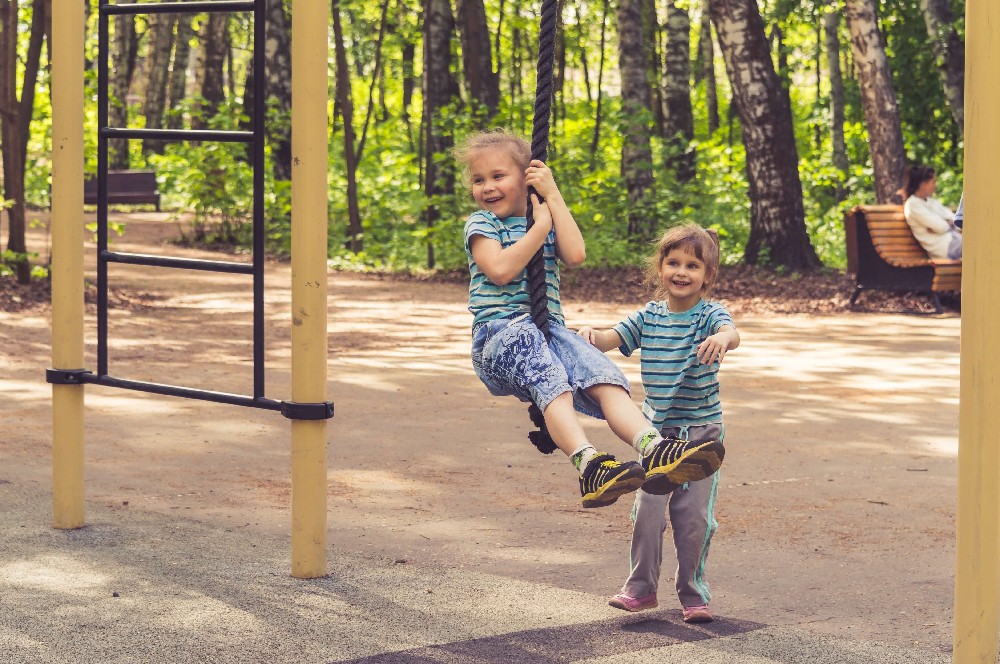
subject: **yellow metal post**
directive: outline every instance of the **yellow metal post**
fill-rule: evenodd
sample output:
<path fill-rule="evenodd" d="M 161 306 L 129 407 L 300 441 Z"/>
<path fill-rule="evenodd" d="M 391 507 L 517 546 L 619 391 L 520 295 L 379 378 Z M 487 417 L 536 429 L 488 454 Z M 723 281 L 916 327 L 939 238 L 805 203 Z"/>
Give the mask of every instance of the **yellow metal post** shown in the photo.
<path fill-rule="evenodd" d="M 963 276 L 957 533 L 953 660 L 958 664 L 997 662 L 1000 649 L 1000 466 L 1000 380 L 1000 354 L 994 344 L 1000 322 L 1000 227 L 1000 207 L 994 192 L 997 156 L 1000 152 L 1000 89 L 995 80 L 1000 61 L 1000 3 L 995 0 L 968 0 L 966 24 L 965 181 Z"/>
<path fill-rule="evenodd" d="M 327 369 L 327 101 L 328 3 L 324 0 L 292 0 L 292 290 L 292 402 L 317 403 L 326 401 Z M 326 575 L 327 485 L 326 420 L 292 420 L 292 576 L 299 578 L 314 578 Z"/>
<path fill-rule="evenodd" d="M 83 192 L 84 4 L 78 0 L 54 0 L 52 16 L 52 141 L 53 145 L 52 202 L 52 300 L 51 313 L 52 343 L 52 365 L 54 369 L 77 370 L 84 367 L 83 336 Z M 84 385 L 52 385 L 53 456 L 53 527 L 65 530 L 84 526 Z"/>

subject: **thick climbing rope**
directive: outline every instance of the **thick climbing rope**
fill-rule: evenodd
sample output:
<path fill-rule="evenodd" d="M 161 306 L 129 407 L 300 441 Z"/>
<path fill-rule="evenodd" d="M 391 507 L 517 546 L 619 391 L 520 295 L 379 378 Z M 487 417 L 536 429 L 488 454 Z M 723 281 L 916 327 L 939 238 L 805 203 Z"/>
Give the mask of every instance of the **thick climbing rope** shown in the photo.
<path fill-rule="evenodd" d="M 538 55 L 536 71 L 536 88 L 531 145 L 531 156 L 533 160 L 547 161 L 550 116 L 553 93 L 553 79 L 555 43 L 558 15 L 558 0 L 543 0 L 541 8 Z M 548 341 L 551 337 L 549 328 L 548 305 L 543 249 L 539 248 L 528 263 L 528 283 L 531 306 L 531 319 Z M 529 433 L 529 440 L 544 454 L 552 453 L 556 447 L 548 432 L 540 409 L 533 403 L 529 409 L 529 415 L 539 430 Z M 533 187 L 529 187 L 526 218 L 526 226 L 528 230 L 534 225 L 532 197 L 536 193 Z"/>

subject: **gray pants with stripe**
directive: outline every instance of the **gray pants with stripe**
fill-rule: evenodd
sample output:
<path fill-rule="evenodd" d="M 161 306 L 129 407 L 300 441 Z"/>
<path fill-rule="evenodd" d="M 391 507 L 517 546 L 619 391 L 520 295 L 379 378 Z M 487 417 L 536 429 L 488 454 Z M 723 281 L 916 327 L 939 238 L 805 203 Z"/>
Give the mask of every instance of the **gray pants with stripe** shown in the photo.
<path fill-rule="evenodd" d="M 709 603 L 711 592 L 705 576 L 705 568 L 712 537 L 718 527 L 714 514 L 714 510 L 720 473 L 716 472 L 712 477 L 686 484 L 669 495 L 659 496 L 637 491 L 632 515 L 633 529 L 630 556 L 630 574 L 621 591 L 632 597 L 643 597 L 657 592 L 663 553 L 663 541 L 669 516 L 678 565 L 675 580 L 676 590 L 682 606 L 695 606 Z M 701 426 L 683 427 L 666 427 L 661 431 L 664 436 L 676 436 L 699 442 L 724 439 L 724 428 L 720 423 Z"/>

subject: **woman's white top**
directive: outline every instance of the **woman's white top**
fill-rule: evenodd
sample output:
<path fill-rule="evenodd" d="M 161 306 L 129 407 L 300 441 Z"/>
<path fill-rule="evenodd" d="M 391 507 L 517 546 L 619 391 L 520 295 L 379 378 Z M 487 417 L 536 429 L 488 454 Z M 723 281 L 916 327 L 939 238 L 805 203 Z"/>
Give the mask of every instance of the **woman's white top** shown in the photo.
<path fill-rule="evenodd" d="M 952 235 L 954 212 L 935 198 L 924 199 L 913 195 L 908 198 L 904 205 L 904 214 L 914 236 L 931 258 L 947 258 Z"/>

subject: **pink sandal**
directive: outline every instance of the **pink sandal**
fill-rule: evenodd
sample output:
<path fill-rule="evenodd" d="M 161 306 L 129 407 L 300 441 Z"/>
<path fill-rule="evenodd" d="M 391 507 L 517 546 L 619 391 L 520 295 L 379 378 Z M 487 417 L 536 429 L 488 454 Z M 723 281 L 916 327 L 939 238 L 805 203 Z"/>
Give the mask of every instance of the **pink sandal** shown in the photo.
<path fill-rule="evenodd" d="M 658 605 L 656 594 L 652 594 L 639 598 L 635 598 L 623 593 L 619 593 L 612 597 L 609 601 L 610 606 L 631 612 L 636 612 L 657 607 Z"/>

